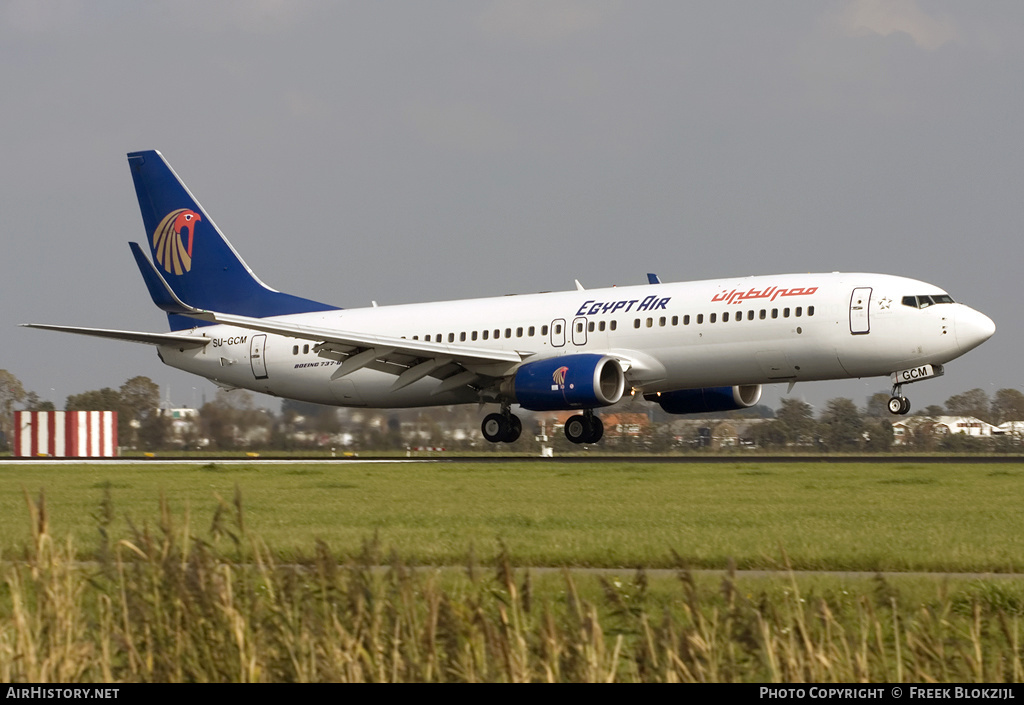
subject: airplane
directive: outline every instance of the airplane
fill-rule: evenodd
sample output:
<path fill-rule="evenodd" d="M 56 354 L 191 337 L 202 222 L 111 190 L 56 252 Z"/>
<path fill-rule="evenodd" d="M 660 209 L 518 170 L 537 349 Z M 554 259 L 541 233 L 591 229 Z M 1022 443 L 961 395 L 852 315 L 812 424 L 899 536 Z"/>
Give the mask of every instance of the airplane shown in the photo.
<path fill-rule="evenodd" d="M 586 289 L 577 281 L 575 290 L 464 300 L 345 309 L 268 288 L 251 270 L 158 150 L 127 154 L 152 260 L 137 243 L 128 243 L 153 302 L 167 314 L 171 333 L 155 333 L 43 324 L 25 326 L 154 345 L 163 363 L 202 376 L 227 389 L 242 388 L 285 398 L 348 407 L 397 408 L 471 403 L 499 405 L 481 424 L 487 441 L 513 443 L 522 433 L 522 422 L 512 411 L 513 404 L 530 411 L 579 411 L 563 424 L 566 438 L 577 445 L 598 443 L 604 426 L 595 411 L 635 394 L 675 415 L 741 409 L 759 403 L 763 385 L 821 380 L 890 376 L 893 390 L 887 407 L 895 415 L 911 410 L 902 385 L 943 376 L 944 366 L 993 336 L 994 321 L 931 284 L 894 275 L 862 273 L 787 274 L 669 283 L 650 273 L 646 285 Z"/>

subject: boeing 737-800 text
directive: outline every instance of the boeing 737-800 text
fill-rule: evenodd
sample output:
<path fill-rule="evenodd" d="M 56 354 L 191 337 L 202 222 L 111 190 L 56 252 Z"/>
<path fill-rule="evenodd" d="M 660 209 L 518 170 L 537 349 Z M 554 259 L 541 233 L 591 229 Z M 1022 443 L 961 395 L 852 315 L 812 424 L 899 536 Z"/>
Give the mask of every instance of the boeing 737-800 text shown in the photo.
<path fill-rule="evenodd" d="M 617 403 L 625 394 L 641 394 L 668 412 L 681 414 L 744 408 L 758 403 L 763 384 L 889 375 L 892 379 L 891 412 L 904 415 L 910 409 L 902 385 L 943 375 L 943 366 L 987 340 L 996 329 L 988 316 L 957 302 L 935 285 L 897 276 L 859 273 L 790 274 L 663 284 L 652 274 L 647 285 L 355 309 L 344 309 L 272 290 L 256 277 L 158 151 L 128 154 L 152 261 L 135 242 L 129 244 L 154 303 L 169 315 L 170 334 L 34 324 L 28 326 L 156 345 L 161 361 L 229 388 L 244 388 L 281 397 L 341 406 L 389 408 L 491 402 L 501 407 L 483 420 L 482 433 L 491 442 L 515 442 L 523 426 L 511 406 L 532 410 L 579 410 L 564 425 L 566 437 L 577 444 L 598 442 L 603 426 L 593 410 Z"/>

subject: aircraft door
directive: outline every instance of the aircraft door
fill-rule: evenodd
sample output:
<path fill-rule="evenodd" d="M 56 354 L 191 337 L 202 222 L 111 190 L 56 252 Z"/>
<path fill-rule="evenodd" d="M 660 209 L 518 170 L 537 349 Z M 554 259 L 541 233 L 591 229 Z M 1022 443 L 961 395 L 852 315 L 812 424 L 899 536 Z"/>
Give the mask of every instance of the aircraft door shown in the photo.
<path fill-rule="evenodd" d="M 870 323 L 869 316 L 872 288 L 868 287 L 860 287 L 853 290 L 851 298 L 850 309 L 850 330 L 852 335 L 860 335 L 869 333 L 870 329 Z"/>
<path fill-rule="evenodd" d="M 566 341 L 565 328 L 565 319 L 556 319 L 552 321 L 550 329 L 550 339 L 552 347 L 560 347 L 564 346 Z"/>
<path fill-rule="evenodd" d="M 584 346 L 587 342 L 587 319 L 583 317 L 579 317 L 574 319 L 572 331 L 572 343 L 576 346 Z"/>
<path fill-rule="evenodd" d="M 266 340 L 267 336 L 263 334 L 253 335 L 251 339 L 250 356 L 251 367 L 253 371 L 255 379 L 266 379 L 268 376 L 266 367 L 265 352 Z"/>

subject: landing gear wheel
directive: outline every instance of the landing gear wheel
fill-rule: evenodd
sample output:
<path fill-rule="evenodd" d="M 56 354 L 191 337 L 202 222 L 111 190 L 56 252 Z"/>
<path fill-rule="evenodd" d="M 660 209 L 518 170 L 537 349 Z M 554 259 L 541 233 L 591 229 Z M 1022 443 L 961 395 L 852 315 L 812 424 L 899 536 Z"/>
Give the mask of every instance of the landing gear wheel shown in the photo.
<path fill-rule="evenodd" d="M 506 433 L 503 440 L 508 443 L 512 443 L 519 439 L 522 432 L 522 421 L 516 416 L 510 414 L 507 419 L 508 423 Z"/>
<path fill-rule="evenodd" d="M 522 430 L 522 422 L 517 416 L 510 414 L 493 413 L 486 416 L 481 425 L 482 434 L 487 441 L 494 443 L 500 442 L 513 443 L 520 437 Z"/>
<path fill-rule="evenodd" d="M 482 434 L 487 441 L 494 443 L 504 440 L 507 430 L 507 426 L 504 415 L 497 413 L 493 413 L 487 415 L 483 421 L 481 427 Z"/>
<path fill-rule="evenodd" d="M 568 440 L 576 444 L 595 444 L 603 437 L 603 424 L 599 418 L 588 412 L 587 413 L 570 417 L 566 422 L 564 428 L 565 434 Z"/>
<path fill-rule="evenodd" d="M 564 431 L 567 438 L 571 443 L 580 444 L 587 442 L 589 427 L 583 414 L 570 417 L 564 424 Z"/>
<path fill-rule="evenodd" d="M 906 397 L 900 396 L 892 396 L 888 402 L 888 408 L 890 412 L 895 415 L 906 415 L 910 410 L 911 406 L 909 401 Z"/>

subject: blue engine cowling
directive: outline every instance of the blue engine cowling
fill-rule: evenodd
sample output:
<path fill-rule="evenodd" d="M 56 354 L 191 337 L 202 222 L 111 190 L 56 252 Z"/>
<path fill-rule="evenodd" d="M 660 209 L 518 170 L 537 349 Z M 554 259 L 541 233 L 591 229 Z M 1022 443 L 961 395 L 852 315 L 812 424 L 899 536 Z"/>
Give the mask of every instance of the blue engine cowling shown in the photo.
<path fill-rule="evenodd" d="M 762 390 L 761 385 L 743 385 L 739 386 L 689 389 L 645 395 L 646 400 L 658 403 L 664 411 L 674 414 L 685 414 L 736 410 L 753 406 L 760 400 Z"/>
<path fill-rule="evenodd" d="M 610 405 L 619 401 L 625 389 L 625 378 L 621 365 L 614 357 L 596 354 L 579 354 L 557 357 L 523 364 L 516 372 L 512 381 L 512 389 L 516 402 L 526 409 L 534 411 L 585 409 Z"/>

